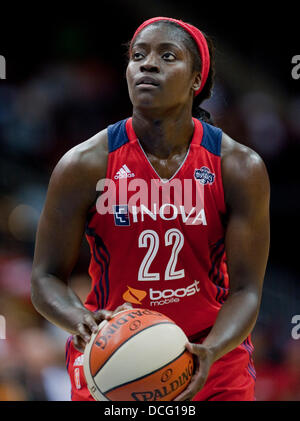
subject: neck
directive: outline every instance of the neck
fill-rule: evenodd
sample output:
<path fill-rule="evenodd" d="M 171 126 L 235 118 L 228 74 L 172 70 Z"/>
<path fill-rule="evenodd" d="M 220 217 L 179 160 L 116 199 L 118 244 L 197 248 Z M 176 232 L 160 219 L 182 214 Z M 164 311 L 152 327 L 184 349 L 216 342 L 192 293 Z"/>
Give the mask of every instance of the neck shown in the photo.
<path fill-rule="evenodd" d="M 192 119 L 191 110 L 181 110 L 181 112 L 174 113 L 174 112 L 163 115 L 160 112 L 159 116 L 150 115 L 137 109 L 133 109 L 132 122 L 133 128 L 145 152 L 156 156 L 161 159 L 166 159 L 175 154 L 183 153 L 187 150 L 193 135 L 194 129 L 194 124 Z"/>

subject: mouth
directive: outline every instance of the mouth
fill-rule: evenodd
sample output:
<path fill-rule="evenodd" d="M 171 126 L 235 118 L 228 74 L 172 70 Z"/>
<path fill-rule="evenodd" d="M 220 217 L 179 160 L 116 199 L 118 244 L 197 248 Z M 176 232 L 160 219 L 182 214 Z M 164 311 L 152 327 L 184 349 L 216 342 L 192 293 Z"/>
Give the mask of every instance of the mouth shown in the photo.
<path fill-rule="evenodd" d="M 136 86 L 140 86 L 144 87 L 149 86 L 155 87 L 159 86 L 159 82 L 155 79 L 151 77 L 145 77 L 141 78 L 137 81 Z"/>

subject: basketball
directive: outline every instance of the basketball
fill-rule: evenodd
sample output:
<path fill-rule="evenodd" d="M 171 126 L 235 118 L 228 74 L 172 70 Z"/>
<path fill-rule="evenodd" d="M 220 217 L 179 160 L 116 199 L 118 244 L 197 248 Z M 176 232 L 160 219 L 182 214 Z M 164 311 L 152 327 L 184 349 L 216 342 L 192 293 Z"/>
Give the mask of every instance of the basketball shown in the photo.
<path fill-rule="evenodd" d="M 85 349 L 84 356 L 84 372 L 89 390 L 95 400 L 102 401 L 171 401 L 184 390 L 190 382 L 194 370 L 193 355 L 184 347 L 188 340 L 182 329 L 169 318 L 160 313 L 146 309 L 129 309 L 118 313 L 109 321 L 105 320 L 100 324 L 97 332 L 93 334 Z"/>

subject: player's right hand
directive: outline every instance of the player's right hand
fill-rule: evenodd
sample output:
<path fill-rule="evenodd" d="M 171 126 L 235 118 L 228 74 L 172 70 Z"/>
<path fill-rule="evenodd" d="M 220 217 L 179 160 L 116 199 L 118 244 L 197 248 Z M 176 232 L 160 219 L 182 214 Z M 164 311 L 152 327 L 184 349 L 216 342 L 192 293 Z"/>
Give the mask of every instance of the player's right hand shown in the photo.
<path fill-rule="evenodd" d="M 92 334 L 97 332 L 99 324 L 104 320 L 109 320 L 117 313 L 121 311 L 131 309 L 133 306 L 129 303 L 125 303 L 118 307 L 113 311 L 105 310 L 99 310 L 95 312 L 92 312 L 84 308 L 76 310 L 76 317 L 79 321 L 75 321 L 75 328 L 77 333 L 73 335 L 73 342 L 74 346 L 79 352 L 83 353 L 86 345 L 90 340 Z"/>

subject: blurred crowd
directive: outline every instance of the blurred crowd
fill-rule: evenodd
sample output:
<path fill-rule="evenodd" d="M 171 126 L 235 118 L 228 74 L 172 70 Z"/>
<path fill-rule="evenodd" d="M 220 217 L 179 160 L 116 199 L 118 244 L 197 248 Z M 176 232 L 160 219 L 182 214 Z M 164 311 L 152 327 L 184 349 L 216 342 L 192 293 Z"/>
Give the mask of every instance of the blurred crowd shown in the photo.
<path fill-rule="evenodd" d="M 46 321 L 34 309 L 30 300 L 30 281 L 35 232 L 44 201 L 50 175 L 57 161 L 68 149 L 91 136 L 108 125 L 128 116 L 131 110 L 124 80 L 112 65 L 95 59 L 47 63 L 32 75 L 19 83 L 0 83 L 0 313 L 6 319 L 6 339 L 0 339 L 0 401 L 9 400 L 70 400 L 70 385 L 65 366 L 65 341 L 69 335 Z M 281 218 L 296 218 L 300 204 L 295 198 L 299 178 L 292 178 L 297 168 L 290 168 L 291 174 L 280 170 L 288 161 L 295 162 L 295 157 L 300 145 L 300 96 L 291 96 L 278 101 L 269 93 L 261 88 L 238 91 L 220 68 L 212 97 L 204 106 L 212 113 L 216 123 L 233 138 L 255 149 L 265 160 L 274 188 L 272 194 L 274 234 L 271 259 L 268 266 L 260 316 L 253 333 L 255 351 L 254 358 L 257 374 L 256 400 L 300 400 L 300 342 L 291 338 L 291 316 L 300 312 L 299 303 L 299 287 L 294 268 L 279 258 L 291 244 L 278 244 L 284 227 L 280 226 Z M 87 245 L 84 240 L 80 257 L 69 283 L 84 302 L 91 282 L 87 273 L 89 255 Z M 286 177 L 289 177 L 289 195 L 286 190 Z"/>

